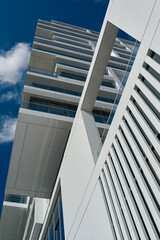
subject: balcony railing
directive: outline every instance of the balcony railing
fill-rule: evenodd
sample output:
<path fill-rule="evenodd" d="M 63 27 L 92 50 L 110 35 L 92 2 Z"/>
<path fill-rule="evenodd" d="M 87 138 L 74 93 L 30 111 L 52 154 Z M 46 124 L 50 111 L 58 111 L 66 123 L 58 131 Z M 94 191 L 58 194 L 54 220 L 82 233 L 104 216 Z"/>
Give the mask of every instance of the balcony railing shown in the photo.
<path fill-rule="evenodd" d="M 21 106 L 21 108 L 23 108 L 36 111 L 44 112 L 52 114 L 60 115 L 63 116 L 70 117 L 74 118 L 76 113 L 76 105 L 74 110 L 69 109 L 69 106 L 65 108 L 65 105 L 63 109 L 63 107 L 56 107 L 54 106 L 41 104 L 32 102 L 28 102 L 22 101 Z M 108 116 L 105 116 L 101 115 L 101 111 L 98 115 L 97 111 L 96 113 L 93 113 L 94 118 L 96 122 L 102 123 L 106 123 L 108 119 Z"/>
<path fill-rule="evenodd" d="M 86 77 L 76 75 L 68 73 L 62 72 L 60 73 L 51 71 L 38 68 L 34 67 L 29 67 L 28 70 L 29 71 L 31 72 L 45 75 L 58 78 L 59 77 L 63 77 L 67 78 L 81 81 L 85 82 L 86 78 Z M 103 81 L 102 84 L 102 86 L 106 86 L 111 88 L 115 88 L 115 85 L 112 83 L 108 83 Z M 108 70 L 106 70 L 105 76 L 108 75 Z M 66 66 L 68 65 L 66 64 L 65 64 Z"/>
<path fill-rule="evenodd" d="M 21 106 L 21 108 L 23 108 L 36 111 L 44 112 L 52 114 L 60 115 L 70 117 L 75 117 L 76 111 L 77 110 L 72 110 L 65 108 L 52 106 L 50 105 L 45 105 L 37 103 L 32 102 L 28 102 L 22 101 Z"/>
<path fill-rule="evenodd" d="M 59 74 L 56 72 L 51 71 L 38 68 L 34 67 L 30 67 L 29 66 L 28 71 L 40 74 L 44 74 L 45 75 L 54 77 L 58 77 Z"/>
<path fill-rule="evenodd" d="M 26 80 L 25 85 L 34 87 L 47 90 L 58 92 L 72 95 L 77 96 L 81 96 L 81 92 L 74 91 L 66 89 L 55 87 L 46 85 L 33 82 Z"/>

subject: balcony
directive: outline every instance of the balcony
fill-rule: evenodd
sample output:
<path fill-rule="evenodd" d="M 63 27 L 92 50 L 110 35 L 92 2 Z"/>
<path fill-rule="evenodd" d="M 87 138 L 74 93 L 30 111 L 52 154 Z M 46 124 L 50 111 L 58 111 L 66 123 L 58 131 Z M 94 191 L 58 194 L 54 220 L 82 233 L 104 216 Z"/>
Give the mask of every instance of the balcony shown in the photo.
<path fill-rule="evenodd" d="M 5 198 L 3 205 L 2 216 L 1 214 L 0 235 L 0 239 L 2 240 L 2 239 L 22 240 L 23 238 L 23 232 L 25 227 L 26 219 L 26 213 L 28 205 L 28 202 L 26 197 L 22 197 L 14 195 L 7 195 Z"/>
<path fill-rule="evenodd" d="M 73 117 L 64 116 L 64 109 L 53 108 L 39 105 L 37 110 L 37 105 L 33 103 L 21 103 L 25 108 L 20 107 L 19 113 L 14 141 L 12 151 L 8 176 L 6 187 L 6 194 L 12 194 L 43 198 L 50 198 L 53 187 L 62 161 L 63 155 L 73 121 Z M 75 115 L 75 112 L 69 111 L 69 115 Z"/>

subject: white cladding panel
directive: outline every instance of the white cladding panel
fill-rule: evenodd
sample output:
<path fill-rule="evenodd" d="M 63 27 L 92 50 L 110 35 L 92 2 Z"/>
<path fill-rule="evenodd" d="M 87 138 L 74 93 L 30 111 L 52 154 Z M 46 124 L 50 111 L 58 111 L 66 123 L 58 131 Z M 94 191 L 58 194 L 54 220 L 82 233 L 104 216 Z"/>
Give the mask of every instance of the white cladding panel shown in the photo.
<path fill-rule="evenodd" d="M 113 236 L 109 218 L 108 217 L 107 210 L 102 193 L 102 190 L 98 181 L 95 188 L 92 196 L 90 200 L 89 204 L 87 208 L 82 222 L 75 238 L 75 240 L 96 240 L 100 239 L 101 240 L 106 239 L 107 235 L 107 239 L 111 240 L 114 239 Z"/>
<path fill-rule="evenodd" d="M 152 12 L 153 7 L 156 0 L 133 0 L 124 0 L 118 1 L 120 0 L 114 0 L 111 7 L 111 11 L 109 13 L 109 21 L 138 40 L 139 41 L 141 41 L 143 36 L 144 31 L 149 19 Z"/>
<path fill-rule="evenodd" d="M 151 44 L 151 49 L 156 52 L 160 55 L 160 46 L 159 48 L 160 42 L 160 23 L 158 23 L 155 35 L 153 40 Z M 160 9 L 159 10 L 160 12 Z"/>
<path fill-rule="evenodd" d="M 83 120 L 81 115 L 79 115 L 76 124 L 74 124 L 68 143 L 62 165 L 61 174 L 60 172 L 61 178 L 61 186 L 63 205 L 64 221 L 65 235 L 68 236 L 70 230 L 73 222 L 76 215 L 84 194 L 94 167 L 94 162 L 91 150 L 90 151 L 90 146 L 85 127 L 84 126 Z"/>

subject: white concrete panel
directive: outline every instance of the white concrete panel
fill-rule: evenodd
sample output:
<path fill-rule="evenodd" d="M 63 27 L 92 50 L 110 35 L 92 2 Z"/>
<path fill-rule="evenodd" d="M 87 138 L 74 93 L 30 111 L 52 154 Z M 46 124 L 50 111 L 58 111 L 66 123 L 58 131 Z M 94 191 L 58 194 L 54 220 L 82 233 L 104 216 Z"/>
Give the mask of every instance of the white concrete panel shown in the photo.
<path fill-rule="evenodd" d="M 92 240 L 90 231 L 89 226 L 88 217 L 87 219 L 87 215 L 86 213 L 81 223 L 76 236 L 75 239 L 76 240 L 83 240 L 81 239 L 86 240 Z"/>
<path fill-rule="evenodd" d="M 54 71 L 56 60 L 56 59 L 55 55 L 51 54 L 48 54 L 44 52 L 34 51 L 32 50 L 31 56 L 30 58 L 29 67 L 31 67 L 31 66 L 36 68 L 43 69 L 51 71 Z"/>
<path fill-rule="evenodd" d="M 44 197 L 49 198 L 54 185 L 61 161 L 70 130 L 72 123 L 69 118 L 67 122 L 63 116 L 59 116 L 59 118 L 47 117 L 47 115 L 43 116 L 43 113 L 39 112 L 33 113 L 35 111 L 30 111 L 30 115 L 28 111 L 21 111 L 19 115 L 16 134 L 15 141 L 13 148 L 10 169 L 7 182 L 6 193 L 19 194 L 32 196 L 39 197 Z"/>
<path fill-rule="evenodd" d="M 9 169 L 7 181 L 7 185 L 6 183 L 7 188 L 13 188 L 15 185 L 19 163 L 23 146 L 23 140 L 24 138 L 27 125 L 27 123 L 23 122 L 21 122 L 17 121 L 16 131 L 13 145 Z"/>
<path fill-rule="evenodd" d="M 22 236 L 24 229 L 25 217 L 26 209 L 24 208 L 14 207 L 6 206 L 4 205 L 3 207 L 1 219 L 0 223 L 0 239 L 3 240 L 22 240 Z"/>
<path fill-rule="evenodd" d="M 93 240 L 102 239 L 106 239 L 106 237 L 107 235 L 107 239 L 111 240 L 114 239 L 107 211 L 102 193 L 99 183 L 98 181 L 94 191 L 94 192 L 90 201 L 89 204 L 87 211 L 87 215 L 88 219 L 90 232 L 91 234 L 91 239 Z"/>
<path fill-rule="evenodd" d="M 75 125 L 74 125 L 72 129 L 72 133 L 70 136 L 65 153 L 60 175 L 61 175 L 61 185 L 63 205 L 64 219 L 64 223 L 65 235 L 68 236 L 70 230 L 79 207 L 81 202 L 88 183 L 92 172 L 94 167 L 94 162 L 89 142 L 83 121 L 81 114 L 77 115 L 77 121 Z"/>
<path fill-rule="evenodd" d="M 47 192 L 51 192 L 57 173 L 61 160 L 66 142 L 69 132 L 68 130 L 61 129 L 32 124 L 28 124 L 24 141 L 23 149 L 20 161 L 17 178 L 16 184 L 16 188 L 21 189 L 27 190 Z"/>
<path fill-rule="evenodd" d="M 139 41 L 141 41 L 142 40 L 145 29 L 148 23 L 148 21 L 152 12 L 153 7 L 156 0 L 140 0 L 142 1 L 136 0 L 124 0 L 118 1 L 120 0 L 114 0 L 113 3 L 111 10 L 109 14 L 109 20 L 110 22 L 129 34 Z"/>
<path fill-rule="evenodd" d="M 160 46 L 159 48 L 160 40 L 160 23 L 158 23 L 155 35 L 154 36 L 153 40 L 150 47 L 151 49 L 160 55 Z M 160 8 L 159 11 L 160 13 Z"/>
<path fill-rule="evenodd" d="M 76 235 L 75 240 L 80 240 L 84 239 L 89 240 L 98 240 L 98 239 L 102 240 L 106 239 L 107 235 L 107 239 L 111 240 L 114 239 L 111 227 L 109 218 L 108 217 L 107 211 L 99 182 L 97 182 L 95 189 L 92 196 L 90 200 L 84 216 L 80 224 L 78 231 Z"/>

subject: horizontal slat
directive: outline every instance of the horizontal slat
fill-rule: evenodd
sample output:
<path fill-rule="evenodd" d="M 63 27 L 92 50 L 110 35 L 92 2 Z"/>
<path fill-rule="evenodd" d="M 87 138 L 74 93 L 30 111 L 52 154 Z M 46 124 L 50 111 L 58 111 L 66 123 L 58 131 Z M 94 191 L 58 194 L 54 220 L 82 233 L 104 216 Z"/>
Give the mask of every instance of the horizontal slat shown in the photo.
<path fill-rule="evenodd" d="M 129 183 L 134 196 L 137 204 L 137 206 L 140 212 L 146 227 L 147 227 L 148 233 L 150 236 L 150 238 L 156 240 L 157 238 L 156 232 L 154 231 L 152 226 L 153 226 L 152 222 L 149 217 L 148 214 L 146 207 L 144 205 L 143 200 L 140 194 L 139 193 L 138 188 L 137 188 L 135 180 L 131 174 L 131 173 L 128 166 L 127 166 L 124 155 L 118 150 L 120 149 L 116 149 L 121 162 L 123 164 L 123 168 L 125 172 L 127 179 Z M 123 121 L 123 128 L 125 124 Z"/>
<path fill-rule="evenodd" d="M 138 80 L 136 84 L 138 87 L 144 94 L 147 98 L 152 104 L 154 107 L 155 105 L 155 109 L 156 107 L 159 112 L 160 108 L 160 103 L 158 99 L 149 89 L 142 81 L 138 79 Z"/>
<path fill-rule="evenodd" d="M 123 192 L 122 192 L 120 184 L 119 179 L 117 176 L 117 174 L 113 166 L 113 164 L 111 164 L 111 159 L 109 162 L 108 160 L 108 165 L 111 173 L 114 184 L 117 194 L 119 200 L 121 205 L 126 222 L 132 239 L 138 239 L 138 236 L 134 225 L 129 211 L 127 206 L 126 201 L 124 197 Z M 115 163 L 115 158 L 114 161 Z M 113 158 L 113 155 L 112 156 Z"/>
<path fill-rule="evenodd" d="M 153 132 L 149 126 L 146 122 L 142 115 L 139 112 L 136 108 L 134 104 L 132 103 L 134 102 L 129 101 L 129 102 L 128 106 L 131 111 L 137 120 L 140 124 L 142 128 L 144 131 L 145 133 L 146 131 L 147 135 L 151 142 L 154 147 L 160 156 L 160 145 L 158 140 Z"/>
<path fill-rule="evenodd" d="M 101 178 L 102 184 L 104 191 L 107 202 L 109 209 L 113 224 L 115 232 L 117 239 L 117 240 L 121 240 L 123 239 L 120 228 L 118 221 L 117 222 L 116 212 L 111 198 L 110 193 L 107 182 L 106 181 L 104 174 L 104 172 L 102 172 L 100 176 Z"/>
<path fill-rule="evenodd" d="M 130 238 L 129 234 L 128 234 L 125 221 L 121 210 L 121 206 L 119 202 L 115 188 L 114 183 L 112 180 L 112 172 L 110 166 L 111 168 L 110 163 L 110 161 L 108 161 L 108 166 L 109 170 L 108 171 L 106 164 L 103 169 L 109 186 L 110 190 L 110 191 L 112 198 L 115 208 L 117 216 L 119 220 L 119 222 L 121 229 L 124 239 L 129 240 Z"/>
<path fill-rule="evenodd" d="M 146 103 L 140 96 L 137 92 L 138 91 L 133 90 L 132 97 L 133 95 L 133 97 L 143 110 L 146 114 L 147 115 L 149 116 L 152 123 L 155 127 L 157 130 L 158 132 L 160 128 L 160 123 L 158 118 L 157 117 L 149 107 Z"/>
<path fill-rule="evenodd" d="M 127 143 L 125 144 L 120 135 L 119 137 L 120 143 L 122 140 L 122 147 L 124 151 L 130 166 L 130 167 L 132 170 L 140 188 L 149 208 L 151 209 L 151 213 L 154 220 L 157 224 L 157 228 L 159 228 L 160 226 L 158 226 L 159 220 L 158 210 L 153 198 L 152 197 L 152 196 L 148 189 L 147 185 L 144 180 L 139 168 L 136 163 L 132 154 L 127 145 Z M 129 136 L 129 133 L 128 134 Z"/>
<path fill-rule="evenodd" d="M 160 64 L 159 64 L 153 59 L 147 55 L 145 59 L 145 62 L 150 66 L 156 71 L 159 73 L 160 73 Z"/>
<path fill-rule="evenodd" d="M 117 140 L 115 140 L 114 145 L 120 161 L 120 163 L 123 169 L 124 173 L 122 171 L 120 167 L 119 169 L 119 162 L 117 158 L 112 149 L 110 151 L 111 157 L 113 158 L 116 170 L 117 172 L 121 183 L 128 203 L 137 228 L 139 234 L 141 239 L 148 239 L 146 232 L 140 217 L 139 214 L 137 207 L 131 193 L 131 188 L 129 188 L 127 184 L 128 181 L 130 187 L 132 181 L 130 173 L 126 169 L 126 164 L 124 160 L 125 157 L 124 156 L 122 152 L 117 143 Z M 124 174 L 126 175 L 127 181 L 125 179 Z M 116 162 L 114 159 L 117 159 Z"/>
<path fill-rule="evenodd" d="M 126 119 L 127 120 L 129 125 L 134 133 L 137 139 L 137 140 L 142 147 L 142 148 L 150 162 L 150 163 L 152 166 L 158 178 L 159 178 L 159 166 L 158 162 L 155 158 L 155 156 L 154 156 L 150 147 L 140 131 L 130 116 L 126 110 L 124 115 Z M 134 151 L 135 153 L 135 150 Z M 159 193 L 160 195 L 160 192 Z"/>
<path fill-rule="evenodd" d="M 142 76 L 149 81 L 149 82 L 156 90 L 160 92 L 160 84 L 158 80 L 144 68 L 142 68 L 140 73 L 141 73 Z"/>

